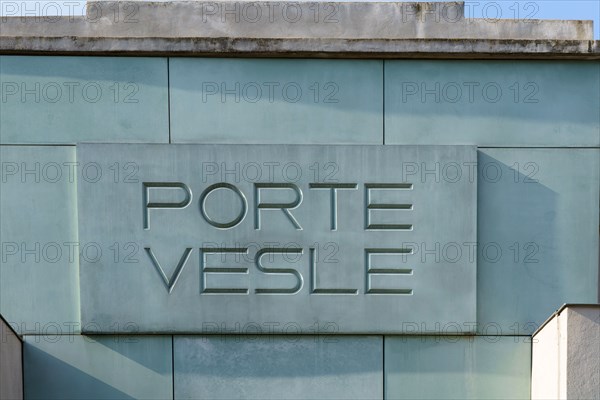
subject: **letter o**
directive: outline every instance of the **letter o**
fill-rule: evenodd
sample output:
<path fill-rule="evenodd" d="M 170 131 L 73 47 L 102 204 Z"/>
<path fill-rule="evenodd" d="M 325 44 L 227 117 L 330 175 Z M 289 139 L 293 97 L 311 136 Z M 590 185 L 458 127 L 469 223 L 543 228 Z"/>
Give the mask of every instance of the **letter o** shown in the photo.
<path fill-rule="evenodd" d="M 61 7 L 58 3 L 54 2 L 44 4 L 41 14 L 46 22 L 55 23 L 59 21 L 61 16 Z M 49 10 L 50 8 L 54 8 L 54 13 L 50 12 Z"/>
<path fill-rule="evenodd" d="M 460 86 L 459 86 L 457 82 L 447 82 L 442 88 L 442 96 L 444 100 L 451 103 L 455 103 L 459 101 L 462 97 L 462 90 Z M 449 89 L 453 89 L 452 88 L 454 89 L 455 95 L 454 97 L 450 97 L 449 94 Z"/>
<path fill-rule="evenodd" d="M 46 262 L 52 263 L 56 263 L 57 262 L 61 259 L 62 255 L 62 250 L 59 244 L 55 242 L 49 242 L 51 243 L 46 243 L 42 248 L 42 256 Z M 51 249 L 54 249 L 55 254 L 54 258 L 49 255 L 52 254 L 48 251 Z"/>
<path fill-rule="evenodd" d="M 482 249 L 482 255 L 484 259 L 486 262 L 495 263 L 499 261 L 501 259 L 502 255 L 502 249 L 498 243 L 494 242 L 489 242 L 484 245 Z M 489 253 L 488 251 L 490 247 L 493 247 L 496 251 L 495 257 L 494 258 L 490 257 Z"/>
<path fill-rule="evenodd" d="M 442 175 L 445 181 L 451 183 L 457 183 L 461 178 L 462 174 L 462 170 L 460 166 L 457 162 L 449 162 L 442 167 Z M 453 178 L 448 172 L 449 168 L 454 168 L 456 172 L 455 173 Z"/>
<path fill-rule="evenodd" d="M 45 163 L 42 169 L 42 175 L 45 181 L 51 183 L 56 183 L 61 179 L 62 175 L 62 169 L 60 165 L 58 163 L 54 162 Z M 55 172 L 54 177 L 52 178 L 49 173 L 49 168 L 54 168 Z"/>
<path fill-rule="evenodd" d="M 245 218 L 247 211 L 247 201 L 243 193 L 235 186 L 229 183 L 224 182 L 220 182 L 207 187 L 202 193 L 199 199 L 201 213 L 204 219 L 211 225 L 217 228 L 224 229 L 232 228 L 236 226 Z M 215 221 L 208 216 L 206 212 L 205 205 L 206 199 L 211 192 L 221 188 L 229 189 L 238 195 L 242 202 L 242 207 L 240 212 L 236 218 L 232 221 L 223 223 Z"/>
<path fill-rule="evenodd" d="M 502 95 L 502 89 L 500 85 L 498 83 L 494 82 L 490 82 L 483 86 L 482 93 L 485 100 L 489 103 L 496 103 L 501 99 Z M 495 91 L 495 97 L 490 97 L 489 94 L 489 89 L 494 87 Z"/>
<path fill-rule="evenodd" d="M 498 21 L 502 16 L 502 10 L 498 4 L 493 2 L 491 3 L 486 3 L 484 6 L 482 11 L 484 20 L 487 22 L 491 22 L 494 23 Z M 491 18 L 488 14 L 488 10 L 490 7 L 494 7 L 495 11 L 495 16 Z"/>
<path fill-rule="evenodd" d="M 95 183 L 99 181 L 101 179 L 102 175 L 102 169 L 100 165 L 98 163 L 94 162 L 90 162 L 85 164 L 82 170 L 82 176 L 85 181 L 89 183 Z M 88 171 L 89 167 L 93 167 L 95 170 L 95 176 L 91 177 L 89 176 Z"/>
<path fill-rule="evenodd" d="M 283 97 L 286 102 L 295 103 L 299 101 L 301 99 L 302 95 L 302 89 L 300 85 L 298 83 L 294 82 L 289 82 L 284 85 L 282 89 L 282 93 Z M 289 92 L 290 87 L 293 87 L 295 91 L 295 97 L 290 97 Z"/>
<path fill-rule="evenodd" d="M 81 254 L 86 263 L 96 263 L 100 261 L 101 260 L 102 252 L 100 245 L 94 242 L 90 242 L 85 244 L 82 249 L 82 253 Z M 87 253 L 90 248 L 91 247 L 93 248 L 95 252 L 94 257 L 89 257 L 91 256 Z"/>
<path fill-rule="evenodd" d="M 62 330 L 59 324 L 55 322 L 50 322 L 46 324 L 45 324 L 43 328 L 42 335 L 43 336 L 45 341 L 52 343 L 54 343 L 58 342 L 61 338 Z M 49 332 L 50 328 L 55 328 L 53 329 L 57 332 L 55 333 Z"/>
<path fill-rule="evenodd" d="M 454 242 L 450 242 L 445 244 L 442 249 L 442 254 L 445 261 L 451 263 L 455 263 L 459 261 L 462 257 L 462 250 L 458 243 Z M 455 250 L 455 257 L 451 258 L 450 255 L 449 249 L 451 249 L 454 248 Z"/>
<path fill-rule="evenodd" d="M 82 95 L 85 101 L 89 103 L 95 103 L 99 101 L 102 96 L 102 89 L 100 85 L 98 83 L 94 82 L 88 82 L 83 86 L 82 91 Z M 87 90 L 93 87 L 95 91 L 95 97 L 90 97 L 89 94 L 89 90 Z"/>
<path fill-rule="evenodd" d="M 259 21 L 261 19 L 262 15 L 262 10 L 260 6 L 255 2 L 249 2 L 251 3 L 246 3 L 242 8 L 242 15 L 245 21 L 251 23 L 255 23 Z M 250 18 L 248 10 L 251 7 L 255 9 L 255 16 L 254 18 Z"/>
<path fill-rule="evenodd" d="M 502 177 L 502 170 L 500 166 L 499 166 L 494 162 L 488 162 L 483 166 L 482 171 L 482 175 L 483 179 L 487 182 L 493 183 L 497 183 Z M 492 178 L 488 172 L 490 167 L 491 167 L 495 170 L 495 174 Z"/>
<path fill-rule="evenodd" d="M 42 95 L 45 101 L 51 103 L 55 103 L 59 101 L 62 96 L 62 89 L 58 83 L 54 82 L 49 82 L 42 87 Z M 49 89 L 53 88 L 55 93 L 54 97 L 52 97 L 51 98 Z"/>
<path fill-rule="evenodd" d="M 301 19 L 302 15 L 302 9 L 299 4 L 300 3 L 294 2 L 289 2 L 291 3 L 286 3 L 283 7 L 282 11 L 282 15 L 285 21 L 289 23 L 295 23 L 299 21 Z M 294 11 L 292 13 L 288 12 L 289 8 L 294 8 Z M 292 16 L 289 15 L 291 14 Z"/>
<path fill-rule="evenodd" d="M 91 2 L 85 9 L 86 9 L 86 13 L 84 13 L 84 15 L 86 22 L 97 22 L 102 16 L 102 10 L 101 6 L 96 3 Z"/>
<path fill-rule="evenodd" d="M 242 88 L 242 96 L 244 100 L 245 101 L 251 103 L 255 103 L 259 101 L 261 99 L 262 95 L 262 90 L 258 83 L 254 82 L 250 82 L 245 84 Z M 250 88 L 254 88 L 256 93 L 254 97 L 249 96 L 248 92 Z"/>

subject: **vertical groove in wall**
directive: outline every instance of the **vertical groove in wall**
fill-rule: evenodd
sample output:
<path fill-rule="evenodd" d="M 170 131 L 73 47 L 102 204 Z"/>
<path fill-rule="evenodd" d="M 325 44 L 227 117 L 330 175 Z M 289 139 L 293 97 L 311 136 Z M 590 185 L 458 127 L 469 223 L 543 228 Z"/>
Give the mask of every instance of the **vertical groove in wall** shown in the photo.
<path fill-rule="evenodd" d="M 385 145 L 385 66 L 386 60 L 382 60 L 382 126 L 383 130 L 382 134 L 383 140 L 383 145 Z"/>
<path fill-rule="evenodd" d="M 171 115 L 170 96 L 171 98 L 170 91 L 171 88 L 170 83 L 170 57 L 167 57 L 167 96 L 168 118 L 168 138 L 169 138 L 168 142 L 170 145 L 171 141 Z"/>
<path fill-rule="evenodd" d="M 382 399 L 386 399 L 386 391 L 385 382 L 386 384 L 385 375 L 385 335 L 383 335 L 382 338 Z"/>
<path fill-rule="evenodd" d="M 172 372 L 172 399 L 174 400 L 175 398 L 175 379 L 174 360 L 174 335 L 171 335 L 172 346 L 171 347 L 171 352 Z"/>
<path fill-rule="evenodd" d="M 24 356 L 25 346 L 25 341 L 23 336 L 23 340 L 21 342 L 21 385 L 22 389 L 21 394 L 22 392 L 23 399 L 26 399 L 25 390 L 26 385 L 25 384 L 25 360 Z"/>
<path fill-rule="evenodd" d="M 532 399 L 533 391 L 533 355 L 534 357 L 533 350 L 534 338 L 533 333 L 529 338 L 529 363 L 530 361 L 529 368 L 529 398 Z"/>

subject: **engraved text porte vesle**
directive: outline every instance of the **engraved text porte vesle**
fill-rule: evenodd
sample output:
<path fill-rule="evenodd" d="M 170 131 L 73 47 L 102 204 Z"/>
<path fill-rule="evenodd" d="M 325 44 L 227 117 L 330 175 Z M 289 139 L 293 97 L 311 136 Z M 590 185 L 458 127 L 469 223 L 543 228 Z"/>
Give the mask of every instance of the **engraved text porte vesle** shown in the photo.
<path fill-rule="evenodd" d="M 77 160 L 83 176 L 78 182 L 81 313 L 85 332 L 287 333 L 415 333 L 455 326 L 454 331 L 468 332 L 476 317 L 476 148 L 471 146 L 134 145 L 82 144 L 77 146 Z"/>

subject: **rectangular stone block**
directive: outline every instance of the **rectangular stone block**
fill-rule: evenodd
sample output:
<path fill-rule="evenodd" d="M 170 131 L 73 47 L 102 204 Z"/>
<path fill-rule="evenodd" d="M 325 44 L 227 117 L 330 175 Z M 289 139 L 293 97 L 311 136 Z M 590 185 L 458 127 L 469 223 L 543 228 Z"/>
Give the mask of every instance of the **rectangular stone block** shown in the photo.
<path fill-rule="evenodd" d="M 0 314 L 0 399 L 13 400 L 19 400 L 23 399 L 23 379 L 22 370 L 23 366 L 22 355 L 22 341 L 4 320 Z"/>
<path fill-rule="evenodd" d="M 318 60 L 174 58 L 170 60 L 171 120 L 171 134 L 173 143 L 204 143 L 315 144 L 381 144 L 383 128 L 383 91 L 382 61 L 370 60 Z"/>
<path fill-rule="evenodd" d="M 600 69 L 597 62 L 579 63 L 564 61 L 483 61 L 395 60 L 385 62 L 385 144 L 471 144 L 494 147 L 585 147 L 600 146 Z"/>
<path fill-rule="evenodd" d="M 297 324 L 303 333 L 318 331 L 353 333 L 419 333 L 421 324 L 475 321 L 476 150 L 469 146 L 361 146 L 225 145 L 116 145 L 84 144 L 77 147 L 79 163 L 108 173 L 92 175 L 92 168 L 78 184 L 79 235 L 83 243 L 94 243 L 104 254 L 90 248 L 81 258 L 81 310 L 84 326 L 96 324 L 102 332 L 134 321 L 143 332 L 223 332 L 232 329 L 241 334 L 248 324 L 257 324 L 264 331 L 285 332 L 286 323 Z M 457 244 L 472 245 L 473 252 L 456 253 Z M 464 325 L 465 332 L 472 332 L 474 325 Z"/>
<path fill-rule="evenodd" d="M 174 342 L 174 378 L 176 399 L 346 399 L 381 399 L 383 395 L 383 345 L 381 337 L 367 336 L 227 336 L 176 336 Z"/>
<path fill-rule="evenodd" d="M 531 339 L 527 337 L 507 337 L 489 336 L 468 337 L 446 336 L 403 337 L 385 336 L 385 399 L 425 399 L 429 400 L 454 399 L 528 399 L 530 391 Z"/>
<path fill-rule="evenodd" d="M 172 338 L 168 336 L 96 336 L 64 335 L 62 336 L 26 336 L 24 350 L 25 395 L 30 399 L 133 399 L 173 399 L 172 370 Z"/>
<path fill-rule="evenodd" d="M 598 298 L 598 244 L 600 172 L 600 149 L 480 149 L 478 163 L 478 246 L 477 296 L 479 332 L 490 335 L 501 334 L 505 335 L 532 334 L 547 317 L 564 303 L 596 303 Z"/>
<path fill-rule="evenodd" d="M 48 143 L 69 144 L 86 141 L 107 142 L 169 142 L 168 112 L 167 63 L 166 58 L 33 56 L 0 56 L 0 85 L 1 89 L 0 126 L 0 143 L 6 144 L 25 143 L 44 144 Z"/>
<path fill-rule="evenodd" d="M 80 331 L 78 269 L 80 248 L 77 235 L 76 182 L 81 171 L 76 164 L 75 147 L 47 146 L 0 146 L 0 311 L 14 329 L 23 334 L 71 333 Z"/>

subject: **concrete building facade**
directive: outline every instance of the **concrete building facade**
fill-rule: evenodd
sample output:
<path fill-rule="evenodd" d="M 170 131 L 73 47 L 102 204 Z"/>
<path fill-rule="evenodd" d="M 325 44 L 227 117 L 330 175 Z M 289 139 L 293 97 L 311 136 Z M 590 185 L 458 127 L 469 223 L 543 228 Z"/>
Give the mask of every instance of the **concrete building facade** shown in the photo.
<path fill-rule="evenodd" d="M 600 367 L 594 348 L 598 348 L 600 163 L 600 47 L 589 21 L 465 19 L 463 3 L 176 2 L 116 2 L 88 1 L 86 16 L 0 17 L 0 312 L 7 322 L 2 331 L 2 398 L 281 399 L 485 399 L 598 398 Z M 22 343 L 22 394 L 18 363 Z"/>

